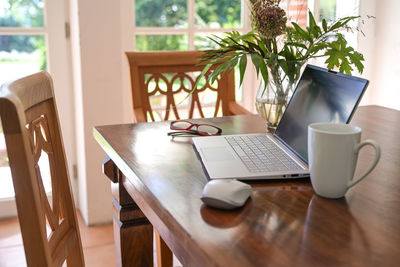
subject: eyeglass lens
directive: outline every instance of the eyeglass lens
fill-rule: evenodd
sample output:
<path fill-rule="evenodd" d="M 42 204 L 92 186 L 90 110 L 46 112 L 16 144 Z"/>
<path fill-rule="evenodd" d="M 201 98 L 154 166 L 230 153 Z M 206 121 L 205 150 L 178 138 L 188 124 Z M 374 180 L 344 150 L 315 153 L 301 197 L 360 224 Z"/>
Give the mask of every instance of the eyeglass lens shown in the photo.
<path fill-rule="evenodd" d="M 194 126 L 191 122 L 185 121 L 175 121 L 171 123 L 171 129 L 178 130 L 180 129 L 185 130 L 196 130 L 199 132 L 209 135 L 213 135 L 218 134 L 220 130 L 216 127 L 211 125 L 204 124 L 196 125 Z"/>
<path fill-rule="evenodd" d="M 171 123 L 171 127 L 172 126 L 177 129 L 188 129 L 192 124 L 192 123 L 184 121 L 175 121 Z"/>
<path fill-rule="evenodd" d="M 197 128 L 198 131 L 201 132 L 210 134 L 214 135 L 212 134 L 216 134 L 218 133 L 218 129 L 210 125 L 199 125 Z"/>

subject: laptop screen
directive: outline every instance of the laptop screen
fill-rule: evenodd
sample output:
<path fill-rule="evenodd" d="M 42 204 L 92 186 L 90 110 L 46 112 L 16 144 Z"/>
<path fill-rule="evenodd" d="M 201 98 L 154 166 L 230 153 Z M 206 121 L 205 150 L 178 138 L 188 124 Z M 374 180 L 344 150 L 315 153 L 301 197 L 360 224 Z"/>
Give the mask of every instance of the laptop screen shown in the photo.
<path fill-rule="evenodd" d="M 280 122 L 275 131 L 274 136 L 279 139 L 295 153 L 305 161 L 308 162 L 307 147 L 307 142 L 308 124 L 316 122 L 333 122 L 348 123 L 352 116 L 368 84 L 368 80 L 347 75 L 311 65 L 307 65 L 298 83 L 295 91 Z"/>

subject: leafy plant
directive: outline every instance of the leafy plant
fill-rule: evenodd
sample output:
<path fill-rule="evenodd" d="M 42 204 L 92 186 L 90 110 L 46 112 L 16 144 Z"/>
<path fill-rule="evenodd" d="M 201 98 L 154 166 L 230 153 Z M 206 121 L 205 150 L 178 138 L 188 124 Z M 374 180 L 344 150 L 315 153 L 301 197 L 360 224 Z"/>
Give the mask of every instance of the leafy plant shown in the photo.
<path fill-rule="evenodd" d="M 252 31 L 244 34 L 234 31 L 225 33 L 225 37 L 211 36 L 210 40 L 217 44 L 218 49 L 207 50 L 199 63 L 206 65 L 200 76 L 203 77 L 213 64 L 220 64 L 209 76 L 211 84 L 223 72 L 233 70 L 235 66 L 239 66 L 240 84 L 242 84 L 249 57 L 256 70 L 257 76 L 261 74 L 266 86 L 270 73 L 277 73 L 277 69 L 282 69 L 285 75 L 289 78 L 289 82 L 297 81 L 301 67 L 309 60 L 313 58 L 326 57 L 327 68 L 332 69 L 336 67 L 343 73 L 351 74 L 355 67 L 361 74 L 364 68 L 363 63 L 364 59 L 363 55 L 350 46 L 339 31 L 345 29 L 349 29 L 348 23 L 356 19 L 360 16 L 350 16 L 339 19 L 330 24 L 323 18 L 321 27 L 317 24 L 311 11 L 308 12 L 308 26 L 303 28 L 293 21 L 290 26 L 286 26 L 286 13 L 278 5 L 281 0 L 250 0 L 252 11 Z"/>

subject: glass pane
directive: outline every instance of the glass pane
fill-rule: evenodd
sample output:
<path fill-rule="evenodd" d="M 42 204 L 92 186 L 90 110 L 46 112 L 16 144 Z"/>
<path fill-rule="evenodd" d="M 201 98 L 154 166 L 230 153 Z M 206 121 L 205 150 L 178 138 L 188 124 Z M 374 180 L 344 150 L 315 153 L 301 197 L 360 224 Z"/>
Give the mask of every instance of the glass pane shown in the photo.
<path fill-rule="evenodd" d="M 235 28 L 242 27 L 241 16 L 241 12 L 242 0 L 232 0 L 228 1 L 214 0 L 195 0 L 195 26 L 199 28 Z"/>
<path fill-rule="evenodd" d="M 141 27 L 167 27 L 186 28 L 188 25 L 188 21 L 187 0 L 151 0 L 153 1 L 145 0 L 135 0 L 135 6 L 136 26 Z"/>
<path fill-rule="evenodd" d="M 0 180 L 1 184 L 0 189 L 0 199 L 4 199 L 11 198 L 15 196 L 11 172 L 9 165 L 9 161 L 6 148 L 4 135 L 3 130 L 1 124 L 1 120 L 0 122 Z M 51 182 L 50 169 L 48 161 L 48 155 L 42 151 L 42 156 L 40 157 L 39 164 L 45 191 L 46 193 L 50 193 L 52 189 L 51 186 Z"/>
<path fill-rule="evenodd" d="M 215 39 L 217 39 L 212 36 L 216 35 L 216 36 L 224 38 L 225 37 L 224 34 L 206 33 L 201 33 L 203 34 L 199 34 L 195 35 L 194 44 L 196 50 L 209 49 L 214 49 L 218 48 L 218 46 L 215 42 L 211 41 L 208 37 Z"/>
<path fill-rule="evenodd" d="M 44 27 L 44 17 L 43 13 L 44 9 L 44 4 L 43 0 L 0 0 L 0 27 Z"/>
<path fill-rule="evenodd" d="M 243 87 L 244 81 L 241 86 L 240 83 L 240 71 L 238 66 L 236 66 L 234 70 L 235 74 L 235 96 L 236 102 L 242 102 L 243 98 Z"/>
<path fill-rule="evenodd" d="M 24 76 L 46 69 L 46 55 L 45 40 L 43 35 L 0 35 L 0 84 Z"/>
<path fill-rule="evenodd" d="M 335 21 L 336 19 L 336 0 L 325 0 L 323 1 L 319 1 L 320 15 L 319 21 L 322 21 L 322 19 L 326 19 L 328 21 Z"/>
<path fill-rule="evenodd" d="M 14 196 L 14 192 L 13 187 L 11 174 L 9 166 L 8 158 L 6 148 L 4 136 L 1 123 L 1 119 L 0 121 L 0 175 L 1 179 L 0 194 L 0 199 L 13 197 Z"/>
<path fill-rule="evenodd" d="M 171 50 L 188 50 L 188 35 L 136 35 L 136 51 L 150 51 Z"/>
<path fill-rule="evenodd" d="M 12 177 L 11 173 L 11 169 L 7 166 L 0 166 L 0 175 L 1 179 L 0 194 L 0 199 L 6 199 L 11 198 L 15 196 L 13 185 Z"/>

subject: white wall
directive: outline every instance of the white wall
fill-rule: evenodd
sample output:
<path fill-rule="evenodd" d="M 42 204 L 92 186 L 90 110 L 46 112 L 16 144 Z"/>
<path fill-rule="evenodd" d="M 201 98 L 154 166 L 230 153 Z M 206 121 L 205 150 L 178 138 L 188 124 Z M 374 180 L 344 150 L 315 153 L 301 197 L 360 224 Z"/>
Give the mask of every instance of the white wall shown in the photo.
<path fill-rule="evenodd" d="M 79 207 L 86 223 L 92 225 L 111 221 L 112 215 L 111 195 L 109 182 L 102 172 L 102 164 L 105 154 L 93 138 L 92 131 L 94 126 L 99 125 L 122 123 L 123 109 L 120 103 L 123 99 L 122 86 L 122 53 L 121 48 L 120 1 L 96 0 L 70 0 L 71 22 L 71 35 L 73 64 L 76 122 L 76 134 L 79 187 Z"/>
<path fill-rule="evenodd" d="M 359 36 L 359 49 L 364 54 L 366 61 L 365 63 L 366 67 L 363 76 L 370 80 L 370 85 L 364 98 L 363 104 L 374 104 L 397 109 L 400 109 L 400 32 L 399 28 L 400 5 L 400 1 L 396 0 L 360 0 L 360 14 L 364 19 L 368 15 L 373 15 L 377 19 L 366 19 L 363 27 L 366 37 Z"/>
<path fill-rule="evenodd" d="M 376 86 L 373 76 L 375 63 L 374 64 L 375 58 L 374 52 L 375 48 L 375 19 L 365 19 L 367 14 L 371 16 L 376 16 L 376 0 L 360 0 L 360 9 L 359 13 L 364 23 L 360 23 L 361 30 L 364 32 L 364 35 L 359 33 L 358 36 L 358 40 L 357 51 L 361 52 L 364 56 L 364 70 L 361 76 L 369 80 L 370 82 L 369 86 L 361 102 L 361 105 L 367 105 L 371 104 L 372 95 L 373 91 Z"/>
<path fill-rule="evenodd" d="M 76 146 L 74 132 L 74 127 L 75 123 L 74 116 L 75 115 L 73 107 L 74 104 L 73 85 L 71 81 L 71 71 L 69 49 L 66 39 L 65 27 L 64 23 L 68 14 L 66 1 L 57 2 L 53 1 L 49 1 L 45 4 L 49 12 L 46 12 L 46 23 L 49 32 L 48 39 L 48 53 L 50 60 L 48 67 L 49 71 L 52 76 L 54 83 L 55 93 L 63 140 L 68 166 L 68 170 L 70 179 L 70 183 L 73 190 L 75 203 L 78 199 L 77 195 L 78 191 L 77 181 L 74 176 L 73 166 L 76 162 Z"/>
<path fill-rule="evenodd" d="M 371 96 L 371 103 L 385 106 L 397 109 L 400 109 L 400 32 L 399 28 L 400 22 L 399 18 L 400 14 L 400 1 L 396 0 L 382 0 L 376 2 L 376 13 L 375 46 L 374 52 L 375 56 L 374 62 L 375 66 L 373 77 L 375 83 L 375 87 Z"/>

